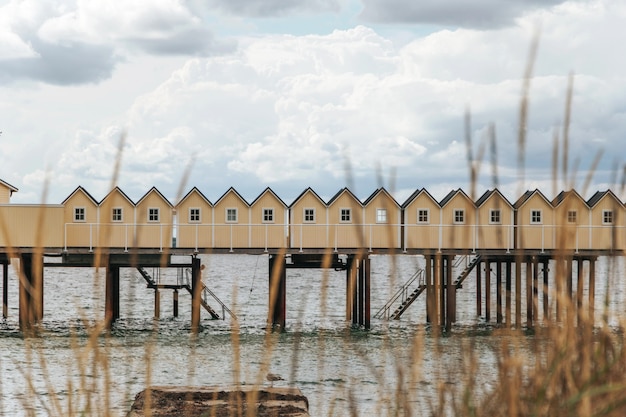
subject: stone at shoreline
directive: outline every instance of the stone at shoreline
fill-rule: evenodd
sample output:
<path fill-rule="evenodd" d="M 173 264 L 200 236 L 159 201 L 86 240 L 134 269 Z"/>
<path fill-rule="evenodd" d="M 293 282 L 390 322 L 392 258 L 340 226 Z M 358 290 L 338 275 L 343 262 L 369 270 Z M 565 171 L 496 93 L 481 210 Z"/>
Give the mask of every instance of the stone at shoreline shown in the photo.
<path fill-rule="evenodd" d="M 126 417 L 196 417 L 213 416 L 217 417 L 246 416 L 250 407 L 254 407 L 255 411 L 252 415 L 259 417 L 308 417 L 308 400 L 297 387 L 261 387 L 247 386 L 231 387 L 225 386 L 181 387 L 154 386 L 138 393 Z M 147 402 L 146 394 L 150 392 L 150 410 L 146 410 Z"/>

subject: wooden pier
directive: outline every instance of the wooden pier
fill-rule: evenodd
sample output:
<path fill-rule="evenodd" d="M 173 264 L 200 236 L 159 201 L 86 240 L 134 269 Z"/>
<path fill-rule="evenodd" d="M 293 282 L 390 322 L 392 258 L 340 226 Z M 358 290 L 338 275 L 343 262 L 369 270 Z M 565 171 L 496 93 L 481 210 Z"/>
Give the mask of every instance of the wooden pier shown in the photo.
<path fill-rule="evenodd" d="M 457 294 L 472 271 L 475 275 L 476 316 L 484 317 L 485 321 L 517 328 L 536 326 L 540 319 L 562 321 L 566 317 L 579 317 L 586 309 L 593 318 L 595 291 L 595 263 L 598 257 L 617 254 L 603 251 L 504 251 L 496 250 L 474 251 L 463 250 L 425 251 L 384 251 L 350 250 L 339 252 L 329 250 L 291 251 L 279 249 L 267 253 L 269 260 L 268 277 L 269 293 L 267 323 L 274 328 L 285 330 L 288 313 L 286 309 L 288 269 L 330 269 L 346 272 L 345 320 L 356 328 L 371 329 L 371 254 L 420 255 L 424 258 L 423 281 L 399 306 L 390 304 L 386 313 L 376 317 L 398 319 L 423 292 L 425 299 L 427 322 L 450 331 L 457 314 Z M 21 328 L 28 329 L 42 320 L 44 312 L 44 267 L 97 267 L 106 269 L 105 309 L 104 320 L 109 328 L 120 318 L 120 268 L 137 268 L 144 276 L 143 268 L 176 268 L 190 270 L 192 279 L 189 285 L 158 284 L 145 277 L 149 287 L 155 291 L 155 318 L 160 316 L 160 290 L 173 290 L 174 315 L 178 315 L 178 291 L 185 288 L 191 293 L 191 324 L 194 332 L 199 329 L 201 306 L 208 310 L 213 318 L 219 317 L 200 295 L 203 288 L 199 253 L 177 250 L 167 252 L 145 250 L 133 252 L 117 251 L 95 252 L 79 250 L 50 253 L 22 251 L 19 255 L 19 322 Z M 8 266 L 12 257 L 9 253 L 0 253 L 3 277 L 3 318 L 8 315 Z M 454 262 L 460 255 L 472 258 L 465 269 L 459 276 L 453 276 Z M 242 250 L 234 253 L 260 253 L 264 252 Z M 492 295 L 494 288 L 496 300 L 494 313 Z M 525 323 L 522 322 L 522 307 L 525 307 Z M 58 259 L 53 262 L 47 261 L 53 255 Z M 587 292 L 587 302 L 582 295 Z"/>

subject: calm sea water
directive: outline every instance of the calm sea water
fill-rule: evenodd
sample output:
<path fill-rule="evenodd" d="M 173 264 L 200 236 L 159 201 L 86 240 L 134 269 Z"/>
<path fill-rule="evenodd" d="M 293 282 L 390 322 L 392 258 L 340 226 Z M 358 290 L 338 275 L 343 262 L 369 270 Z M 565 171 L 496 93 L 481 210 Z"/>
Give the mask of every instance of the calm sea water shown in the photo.
<path fill-rule="evenodd" d="M 204 281 L 239 317 L 239 330 L 234 332 L 232 320 L 212 320 L 203 310 L 202 329 L 197 338 L 190 334 L 190 295 L 181 291 L 179 299 L 179 317 L 173 318 L 172 291 L 161 291 L 161 318 L 154 320 L 154 293 L 135 269 L 121 269 L 121 318 L 109 336 L 90 337 L 93 328 L 104 316 L 104 272 L 86 268 L 45 268 L 45 314 L 40 337 L 23 338 L 18 328 L 18 289 L 14 271 L 10 271 L 9 294 L 9 318 L 0 324 L 0 415 L 66 415 L 83 410 L 113 410 L 113 415 L 125 415 L 135 395 L 148 385 L 220 385 L 265 383 L 263 377 L 268 371 L 281 374 L 287 380 L 281 384 L 296 386 L 309 398 L 311 416 L 349 415 L 351 407 L 356 407 L 360 415 L 393 415 L 398 391 L 406 393 L 414 415 L 426 415 L 437 403 L 437 391 L 439 386 L 461 387 L 466 376 L 464 364 L 471 345 L 478 364 L 476 377 L 482 390 L 488 391 L 496 378 L 495 360 L 504 335 L 492 332 L 493 327 L 476 315 L 474 274 L 457 293 L 457 322 L 451 334 L 443 337 L 426 325 L 424 298 L 418 299 L 399 321 L 389 322 L 373 319 L 371 331 L 351 329 L 345 318 L 345 272 L 310 270 L 287 270 L 287 332 L 267 333 L 265 329 L 268 294 L 268 256 L 224 255 L 202 256 Z M 423 258 L 415 256 L 372 256 L 372 316 L 423 263 Z M 609 310 L 615 318 L 625 309 L 623 285 L 617 278 L 624 269 L 623 261 L 601 258 L 597 264 L 596 308 L 598 321 L 608 287 L 610 291 Z M 520 352 L 531 352 L 532 336 L 523 336 Z M 176 280 L 176 270 L 161 270 L 161 281 Z M 495 293 L 492 297 L 492 320 L 495 320 Z"/>

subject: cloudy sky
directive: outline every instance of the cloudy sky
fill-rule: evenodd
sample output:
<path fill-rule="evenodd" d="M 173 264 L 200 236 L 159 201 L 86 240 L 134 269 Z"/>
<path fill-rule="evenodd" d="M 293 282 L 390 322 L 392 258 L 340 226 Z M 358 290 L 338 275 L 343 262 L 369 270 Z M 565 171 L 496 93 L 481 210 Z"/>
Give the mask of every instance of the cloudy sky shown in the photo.
<path fill-rule="evenodd" d="M 415 190 L 425 186 L 437 199 L 459 186 L 469 191 L 469 169 L 465 130 L 465 112 L 471 113 L 472 159 L 482 158 L 477 184 L 478 193 L 497 184 L 514 201 L 519 190 L 540 187 L 551 199 L 555 188 L 552 181 L 554 140 L 563 137 L 568 80 L 574 74 L 567 160 L 568 176 L 581 188 L 597 154 L 603 152 L 586 196 L 597 189 L 615 188 L 626 153 L 626 59 L 626 2 L 621 0 L 304 0 L 4 0 L 0 7 L 0 178 L 19 188 L 13 202 L 39 203 L 45 183 L 49 183 L 47 202 L 59 203 L 81 184 L 99 201 L 110 189 L 119 148 L 122 143 L 118 184 L 135 202 L 153 185 L 173 201 L 196 185 L 213 203 L 232 185 L 250 202 L 269 185 L 288 204 L 309 185 L 326 199 L 347 185 L 363 200 L 380 185 L 392 190 L 400 204 Z M 539 41 L 530 87 L 523 181 L 518 168 L 518 138 L 523 81 L 533 37 Z M 495 159 L 491 153 L 489 126 L 495 129 Z M 558 170 L 562 179 L 563 157 L 560 151 Z"/>

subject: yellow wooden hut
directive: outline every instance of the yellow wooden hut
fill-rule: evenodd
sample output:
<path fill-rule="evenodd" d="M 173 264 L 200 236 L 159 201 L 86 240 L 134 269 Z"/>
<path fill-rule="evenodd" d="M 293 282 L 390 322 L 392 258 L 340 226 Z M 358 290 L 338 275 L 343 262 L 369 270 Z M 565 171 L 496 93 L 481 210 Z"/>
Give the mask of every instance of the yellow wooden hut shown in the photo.
<path fill-rule="evenodd" d="M 18 189 L 10 184 L 0 179 L 0 204 L 6 204 L 10 203 L 10 199 L 13 193 L 18 191 Z"/>
<path fill-rule="evenodd" d="M 144 248 L 157 248 L 161 249 L 172 246 L 173 226 L 173 214 L 174 210 L 172 204 L 162 194 L 157 188 L 153 187 L 136 203 L 136 237 L 137 247 Z"/>
<path fill-rule="evenodd" d="M 251 226 L 250 237 L 251 241 L 250 245 L 254 248 L 263 248 L 267 251 L 270 248 L 283 248 L 288 246 L 288 206 L 268 187 L 250 204 Z"/>
<path fill-rule="evenodd" d="M 191 248 L 197 251 L 200 248 L 211 248 L 213 245 L 213 206 L 209 200 L 197 187 L 193 187 L 176 205 L 176 246 L 183 248 Z"/>
<path fill-rule="evenodd" d="M 439 204 L 429 192 L 424 187 L 410 195 L 402 206 L 403 210 L 404 238 L 404 247 L 407 249 L 440 249 L 439 237 L 440 225 L 440 216 L 441 208 Z"/>
<path fill-rule="evenodd" d="M 365 247 L 370 249 L 375 248 L 401 248 L 402 243 L 401 238 L 401 207 L 389 192 L 383 188 L 379 188 L 370 195 L 363 203 L 364 211 L 364 229 L 363 231 Z"/>
<path fill-rule="evenodd" d="M 114 247 L 127 249 L 135 244 L 135 204 L 120 188 L 116 186 L 102 200 L 99 204 L 99 212 L 98 245 L 102 247 Z"/>
<path fill-rule="evenodd" d="M 594 249 L 615 250 L 625 250 L 626 216 L 624 205 L 620 199 L 610 190 L 596 192 L 587 202 L 591 212 L 591 241 Z"/>
<path fill-rule="evenodd" d="M 298 196 L 292 203 L 289 208 L 290 218 L 290 247 L 295 248 L 331 248 L 332 245 L 329 238 L 328 215 L 327 204 L 309 187 Z"/>
<path fill-rule="evenodd" d="M 442 244 L 444 248 L 469 249 L 475 249 L 477 246 L 476 211 L 475 204 L 464 191 L 459 188 L 450 192 L 440 201 L 442 224 Z"/>
<path fill-rule="evenodd" d="M 98 240 L 99 204 L 82 186 L 78 186 L 62 203 L 64 207 L 64 224 L 62 229 L 64 236 L 64 247 L 88 247 L 92 249 L 97 246 Z"/>
<path fill-rule="evenodd" d="M 514 223 L 515 219 L 513 206 L 506 197 L 504 197 L 498 189 L 486 190 L 475 203 L 477 216 L 477 248 L 486 249 L 513 249 L 514 245 Z"/>
<path fill-rule="evenodd" d="M 540 249 L 542 250 L 555 248 L 556 230 L 554 215 L 554 208 L 550 201 L 537 189 L 533 191 L 528 190 L 515 202 L 514 207 L 516 210 L 516 225 L 515 236 L 516 248 L 533 249 Z"/>
<path fill-rule="evenodd" d="M 246 248 L 250 246 L 250 205 L 235 189 L 231 187 L 218 199 L 213 208 L 214 220 L 213 231 L 214 229 L 214 247 L 219 248 Z"/>
<path fill-rule="evenodd" d="M 364 215 L 362 202 L 347 188 L 342 188 L 328 201 L 328 224 L 329 242 L 333 249 L 342 248 L 356 248 L 365 247 L 363 224 Z"/>
<path fill-rule="evenodd" d="M 580 195 L 577 191 L 572 189 L 567 191 L 562 191 L 553 199 L 552 204 L 555 210 L 554 215 L 556 229 L 555 240 L 555 246 L 560 249 L 577 250 L 591 248 L 591 211 L 587 203 Z"/>

